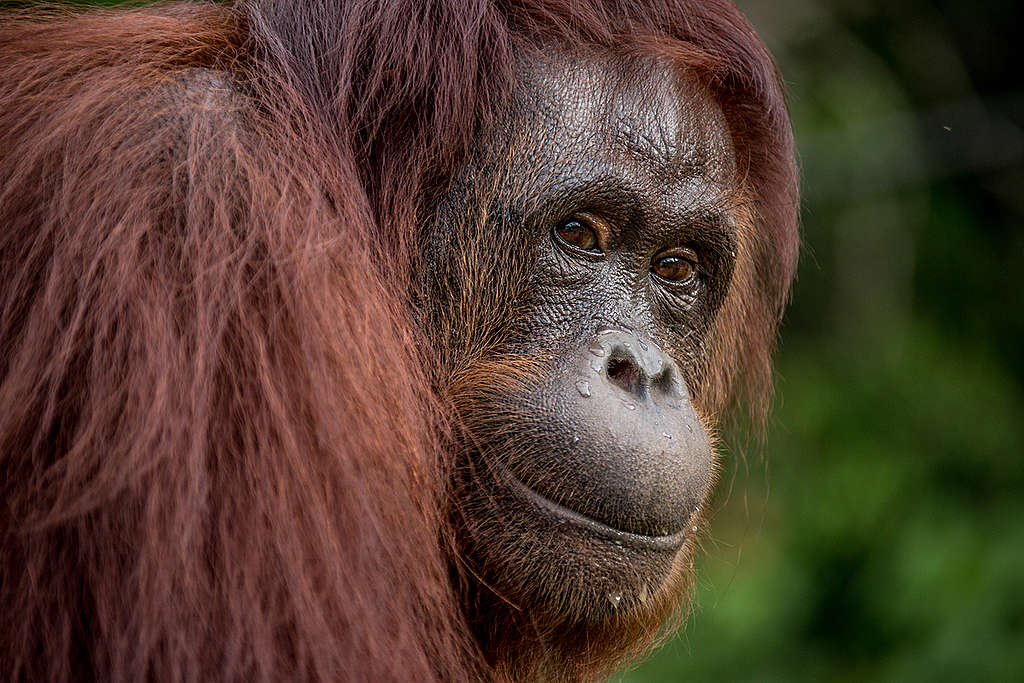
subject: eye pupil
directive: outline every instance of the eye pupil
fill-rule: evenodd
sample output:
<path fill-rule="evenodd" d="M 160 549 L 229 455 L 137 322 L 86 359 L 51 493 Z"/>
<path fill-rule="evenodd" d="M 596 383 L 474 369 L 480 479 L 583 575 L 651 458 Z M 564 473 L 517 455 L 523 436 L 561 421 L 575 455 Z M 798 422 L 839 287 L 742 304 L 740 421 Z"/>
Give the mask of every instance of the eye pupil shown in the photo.
<path fill-rule="evenodd" d="M 593 229 L 577 220 L 570 220 L 556 228 L 556 234 L 561 240 L 578 249 L 586 251 L 598 251 L 598 241 L 597 236 Z"/>

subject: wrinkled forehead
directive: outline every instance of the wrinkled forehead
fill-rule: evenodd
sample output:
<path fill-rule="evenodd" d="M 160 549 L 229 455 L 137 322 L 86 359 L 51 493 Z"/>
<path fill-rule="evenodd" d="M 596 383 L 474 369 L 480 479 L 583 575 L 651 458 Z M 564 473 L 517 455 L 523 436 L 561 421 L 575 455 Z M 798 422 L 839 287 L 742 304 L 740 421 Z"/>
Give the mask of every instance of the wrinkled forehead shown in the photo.
<path fill-rule="evenodd" d="M 645 160 L 661 174 L 676 176 L 705 176 L 731 177 L 735 166 L 733 145 L 725 116 L 707 88 L 694 74 L 649 57 L 592 53 L 567 55 L 553 50 L 553 56 L 534 54 L 520 63 L 521 85 L 516 97 L 513 116 L 526 125 L 527 145 L 535 154 L 543 150 L 556 155 L 580 146 L 609 156 Z"/>

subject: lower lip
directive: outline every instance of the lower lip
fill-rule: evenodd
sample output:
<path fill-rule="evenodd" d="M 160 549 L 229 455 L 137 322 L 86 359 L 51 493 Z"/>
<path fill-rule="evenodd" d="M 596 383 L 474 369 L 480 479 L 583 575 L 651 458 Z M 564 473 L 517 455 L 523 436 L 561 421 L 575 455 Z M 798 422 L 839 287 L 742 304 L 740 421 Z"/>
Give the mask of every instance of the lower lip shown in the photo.
<path fill-rule="evenodd" d="M 575 526 L 585 529 L 595 535 L 616 544 L 651 551 L 674 551 L 679 549 L 686 540 L 685 530 L 670 535 L 658 536 L 649 536 L 620 530 L 565 507 L 541 495 L 524 484 L 503 466 L 498 472 L 501 479 L 511 493 L 535 507 L 543 514 L 567 521 Z"/>

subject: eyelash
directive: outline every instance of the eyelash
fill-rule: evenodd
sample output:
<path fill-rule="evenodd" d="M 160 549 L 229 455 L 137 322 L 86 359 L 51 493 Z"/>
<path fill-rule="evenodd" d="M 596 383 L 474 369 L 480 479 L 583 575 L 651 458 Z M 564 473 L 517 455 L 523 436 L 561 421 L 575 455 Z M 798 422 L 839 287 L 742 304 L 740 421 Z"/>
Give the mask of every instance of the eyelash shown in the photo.
<path fill-rule="evenodd" d="M 555 226 L 552 233 L 557 244 L 574 253 L 580 253 L 592 256 L 603 256 L 605 251 L 601 248 L 599 232 L 584 218 L 573 217 Z"/>

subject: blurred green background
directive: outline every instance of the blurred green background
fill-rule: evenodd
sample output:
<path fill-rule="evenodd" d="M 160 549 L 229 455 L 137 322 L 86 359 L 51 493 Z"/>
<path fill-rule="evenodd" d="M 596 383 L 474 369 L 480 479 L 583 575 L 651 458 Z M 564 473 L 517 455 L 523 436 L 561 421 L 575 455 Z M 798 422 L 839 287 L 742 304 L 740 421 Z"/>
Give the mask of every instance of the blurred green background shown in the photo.
<path fill-rule="evenodd" d="M 626 682 L 709 681 L 1024 681 L 1024 129 L 1024 93 L 1020 3 L 904 0 L 750 0 L 738 3 L 775 53 L 787 83 L 803 172 L 803 248 L 801 266 L 777 355 L 777 400 L 765 447 L 730 456 L 699 570 L 697 606 L 686 629 L 648 662 L 621 677 Z"/>
<path fill-rule="evenodd" d="M 729 455 L 700 565 L 695 613 L 683 631 L 647 663 L 620 676 L 622 682 L 713 681 L 1024 681 L 1024 189 L 1024 91 L 1017 1 L 750 0 L 739 2 L 777 57 L 788 86 L 803 171 L 803 249 L 801 266 L 778 355 L 777 400 L 766 444 Z"/>

